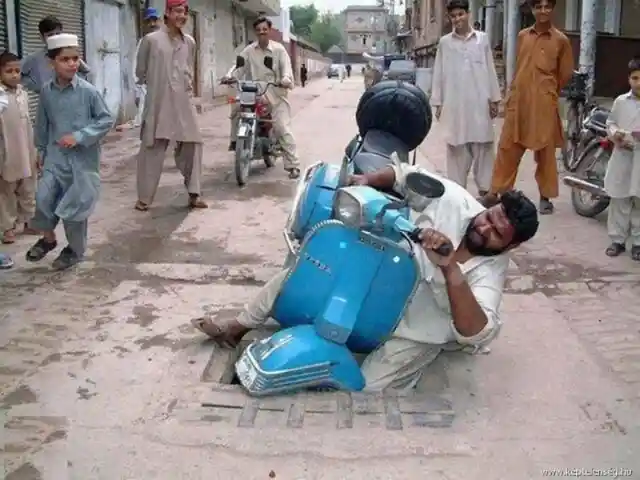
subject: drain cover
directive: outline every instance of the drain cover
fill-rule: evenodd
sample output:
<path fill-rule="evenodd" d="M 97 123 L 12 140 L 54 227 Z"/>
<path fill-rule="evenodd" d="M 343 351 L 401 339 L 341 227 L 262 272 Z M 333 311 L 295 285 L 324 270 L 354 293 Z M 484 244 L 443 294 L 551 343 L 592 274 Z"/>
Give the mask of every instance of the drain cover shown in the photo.
<path fill-rule="evenodd" d="M 228 411 L 235 410 L 235 422 L 238 427 L 251 428 L 265 420 L 271 425 L 276 424 L 290 428 L 303 428 L 306 416 L 316 417 L 320 415 L 324 417 L 323 425 L 332 417 L 337 429 L 350 429 L 359 425 L 362 418 L 368 425 L 380 425 L 389 430 L 401 430 L 406 427 L 422 427 L 443 428 L 452 426 L 455 415 L 450 401 L 442 396 L 416 393 L 410 396 L 397 396 L 392 393 L 376 394 L 337 392 L 317 393 L 306 392 L 290 396 L 282 396 L 260 399 L 249 397 L 238 385 L 220 385 L 213 388 L 209 397 L 202 401 L 202 407 Z"/>

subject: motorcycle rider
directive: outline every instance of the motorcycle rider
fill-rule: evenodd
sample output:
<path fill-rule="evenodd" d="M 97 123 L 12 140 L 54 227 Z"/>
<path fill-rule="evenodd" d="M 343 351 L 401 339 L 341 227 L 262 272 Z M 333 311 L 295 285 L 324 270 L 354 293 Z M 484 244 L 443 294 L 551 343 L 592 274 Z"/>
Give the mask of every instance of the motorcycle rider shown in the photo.
<path fill-rule="evenodd" d="M 434 200 L 420 213 L 413 212 L 414 222 L 421 227 L 421 247 L 413 246 L 425 281 L 421 282 L 403 317 L 391 338 L 367 357 L 361 367 L 368 391 L 378 391 L 388 388 L 404 390 L 415 386 L 425 368 L 445 349 L 465 349 L 471 353 L 479 351 L 496 337 L 502 324 L 499 311 L 509 258 L 505 253 L 533 237 L 538 229 L 538 216 L 536 207 L 521 191 L 509 191 L 501 196 L 498 203 L 487 210 L 466 190 L 454 182 L 437 177 L 446 187 L 444 196 Z M 283 270 L 266 284 L 236 320 L 214 321 L 210 318 L 193 319 L 194 326 L 220 343 L 233 347 L 248 330 L 263 325 L 268 318 L 289 270 Z M 404 179 L 409 172 L 422 170 L 418 167 L 398 163 L 369 174 L 351 177 L 351 184 L 366 185 L 382 190 L 394 190 L 400 194 L 406 191 Z M 446 257 L 435 254 L 433 250 L 449 241 L 458 248 Z"/>
<path fill-rule="evenodd" d="M 279 139 L 280 144 L 283 151 L 284 166 L 291 179 L 297 179 L 300 173 L 299 162 L 296 152 L 296 144 L 291 129 L 291 110 L 288 98 L 288 89 L 293 88 L 293 81 L 294 77 L 288 52 L 281 43 L 270 40 L 272 21 L 265 17 L 260 17 L 253 22 L 253 27 L 258 40 L 245 47 L 240 54 L 245 60 L 245 66 L 239 69 L 232 68 L 228 74 L 222 79 L 222 83 L 228 83 L 232 80 L 232 76 L 238 79 L 244 78 L 262 82 L 278 82 L 282 87 L 270 86 L 264 96 L 270 105 L 274 124 L 274 130 Z M 232 135 L 229 150 L 235 150 L 235 135 L 238 116 L 236 110 L 236 115 L 232 119 Z M 273 57 L 273 71 L 266 68 L 263 62 L 266 56 Z"/>

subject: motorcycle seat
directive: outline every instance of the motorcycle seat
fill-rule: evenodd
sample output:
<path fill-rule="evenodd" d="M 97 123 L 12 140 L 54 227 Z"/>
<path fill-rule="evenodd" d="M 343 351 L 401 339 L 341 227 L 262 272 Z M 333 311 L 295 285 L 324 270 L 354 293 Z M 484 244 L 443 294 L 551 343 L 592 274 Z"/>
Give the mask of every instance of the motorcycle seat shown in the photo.
<path fill-rule="evenodd" d="M 241 87 L 241 91 L 249 93 L 256 93 L 260 90 L 257 84 L 242 84 Z"/>
<path fill-rule="evenodd" d="M 609 110 L 602 108 L 596 108 L 592 113 L 590 117 L 590 122 L 596 127 L 600 129 L 606 130 L 606 123 L 608 118 L 610 114 Z"/>

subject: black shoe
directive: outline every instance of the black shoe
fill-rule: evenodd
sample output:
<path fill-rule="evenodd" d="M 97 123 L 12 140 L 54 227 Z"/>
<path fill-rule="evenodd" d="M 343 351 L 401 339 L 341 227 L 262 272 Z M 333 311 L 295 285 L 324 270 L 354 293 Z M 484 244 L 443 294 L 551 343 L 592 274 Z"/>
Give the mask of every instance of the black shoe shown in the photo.
<path fill-rule="evenodd" d="M 229 151 L 235 151 L 236 149 L 236 141 L 231 141 L 228 148 Z"/>
<path fill-rule="evenodd" d="M 552 202 L 548 199 L 546 198 L 541 198 L 539 206 L 539 213 L 542 215 L 548 215 L 553 213 L 554 211 L 554 206 Z"/>
<path fill-rule="evenodd" d="M 56 270 L 65 270 L 77 264 L 81 261 L 80 257 L 68 246 L 63 249 L 58 257 L 54 260 L 52 264 L 52 268 Z"/>
<path fill-rule="evenodd" d="M 49 242 L 46 241 L 45 238 L 40 238 L 28 251 L 26 254 L 26 260 L 30 262 L 37 262 L 43 259 L 50 251 L 54 250 L 57 246 L 57 241 Z"/>

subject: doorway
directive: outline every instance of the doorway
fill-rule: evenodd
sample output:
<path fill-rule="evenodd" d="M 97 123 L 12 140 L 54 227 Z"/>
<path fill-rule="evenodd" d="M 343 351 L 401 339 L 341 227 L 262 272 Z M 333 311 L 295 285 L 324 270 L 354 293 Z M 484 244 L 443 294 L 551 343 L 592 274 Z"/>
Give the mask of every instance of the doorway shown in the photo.
<path fill-rule="evenodd" d="M 120 8 L 119 4 L 103 1 L 95 1 L 87 4 L 87 31 L 91 33 L 87 38 L 87 59 L 92 68 L 94 84 L 103 96 L 108 107 L 114 116 L 119 117 L 122 95 L 120 32 Z"/>

